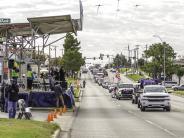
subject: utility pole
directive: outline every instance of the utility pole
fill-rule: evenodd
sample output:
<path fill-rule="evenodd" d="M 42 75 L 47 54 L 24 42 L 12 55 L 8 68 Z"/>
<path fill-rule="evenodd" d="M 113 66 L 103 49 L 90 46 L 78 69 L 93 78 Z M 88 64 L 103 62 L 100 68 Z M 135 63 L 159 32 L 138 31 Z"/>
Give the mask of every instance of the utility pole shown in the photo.
<path fill-rule="evenodd" d="M 146 53 L 148 48 L 147 44 L 146 43 L 146 48 L 145 46 L 146 49 Z M 147 64 L 147 55 L 145 55 L 146 61 Z"/>
<path fill-rule="evenodd" d="M 139 73 L 139 67 L 138 63 L 139 57 L 139 45 L 136 45 L 137 57 L 137 73 Z"/>
<path fill-rule="evenodd" d="M 49 75 L 50 73 L 50 57 L 51 59 L 50 54 L 50 44 L 49 47 Z"/>
<path fill-rule="evenodd" d="M 57 56 L 56 54 L 56 51 L 58 46 L 54 46 L 55 54 L 55 60 Z"/>
<path fill-rule="evenodd" d="M 64 54 L 64 49 L 59 49 L 62 50 L 62 58 Z"/>

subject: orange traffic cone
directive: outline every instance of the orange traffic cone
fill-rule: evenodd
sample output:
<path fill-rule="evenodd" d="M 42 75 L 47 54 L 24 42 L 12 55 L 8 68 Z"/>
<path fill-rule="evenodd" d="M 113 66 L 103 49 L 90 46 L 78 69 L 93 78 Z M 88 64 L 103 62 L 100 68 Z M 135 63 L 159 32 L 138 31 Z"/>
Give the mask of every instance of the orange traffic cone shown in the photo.
<path fill-rule="evenodd" d="M 57 118 L 57 112 L 53 112 L 53 118 Z"/>
<path fill-rule="evenodd" d="M 63 110 L 63 114 L 64 113 L 67 111 L 66 106 L 64 106 Z"/>
<path fill-rule="evenodd" d="M 49 113 L 48 116 L 47 121 L 49 122 L 53 121 L 53 118 L 51 113 Z"/>
<path fill-rule="evenodd" d="M 61 117 L 62 113 L 62 108 L 59 108 L 59 114 Z"/>

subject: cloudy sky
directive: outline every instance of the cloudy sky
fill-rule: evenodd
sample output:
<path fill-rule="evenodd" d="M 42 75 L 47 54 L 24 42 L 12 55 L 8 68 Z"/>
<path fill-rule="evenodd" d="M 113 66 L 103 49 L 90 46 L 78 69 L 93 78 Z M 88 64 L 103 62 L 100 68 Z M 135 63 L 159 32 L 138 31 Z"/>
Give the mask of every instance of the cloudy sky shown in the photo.
<path fill-rule="evenodd" d="M 82 51 L 84 55 L 90 57 L 95 56 L 99 56 L 100 53 L 109 54 L 114 54 L 120 52 L 127 54 L 127 46 L 129 45 L 132 50 L 136 45 L 140 45 L 140 51 L 143 51 L 145 49 L 145 45 L 149 45 L 161 41 L 157 38 L 152 35 L 159 35 L 162 39 L 164 41 L 168 42 L 174 49 L 178 53 L 184 55 L 184 38 L 184 1 L 182 0 L 119 0 L 119 7 L 118 4 L 118 0 L 82 0 L 84 8 L 84 27 L 82 32 L 78 32 L 78 38 L 81 42 Z M 27 22 L 26 17 L 44 16 L 51 16 L 60 15 L 71 14 L 73 18 L 79 18 L 79 5 L 78 0 L 19 0 L 0 0 L 0 9 L 1 17 L 7 18 L 11 18 L 13 22 Z M 97 14 L 97 6 L 95 6 L 99 4 L 103 5 L 99 9 Z M 58 56 L 61 52 L 59 49 L 57 53 Z M 57 44 L 61 44 L 64 42 L 62 41 Z"/>

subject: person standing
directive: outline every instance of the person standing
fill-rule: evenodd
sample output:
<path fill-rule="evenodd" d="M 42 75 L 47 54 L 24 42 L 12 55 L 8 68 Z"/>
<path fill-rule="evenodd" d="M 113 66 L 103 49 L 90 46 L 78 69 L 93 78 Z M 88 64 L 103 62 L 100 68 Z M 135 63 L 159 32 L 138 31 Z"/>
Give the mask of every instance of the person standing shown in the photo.
<path fill-rule="evenodd" d="M 86 85 L 86 81 L 84 80 L 83 80 L 83 87 L 84 89 Z"/>
<path fill-rule="evenodd" d="M 19 69 L 15 67 L 13 67 L 11 74 L 12 72 L 11 76 L 12 74 L 12 80 L 13 78 L 16 82 L 18 80 L 19 74 Z"/>
<path fill-rule="evenodd" d="M 14 80 L 13 79 L 9 88 L 8 95 L 8 110 L 10 120 L 11 118 L 15 118 L 16 114 L 17 103 L 18 97 L 19 88 L 16 81 Z"/>
<path fill-rule="evenodd" d="M 54 91 L 56 96 L 56 107 L 59 108 L 61 106 L 63 109 L 65 102 L 64 104 L 63 91 L 61 85 L 58 83 L 56 83 L 54 87 Z"/>
<path fill-rule="evenodd" d="M 4 81 L 1 88 L 1 112 L 3 112 L 7 113 L 8 111 L 8 95 L 9 87 L 7 84 L 6 85 Z"/>
<path fill-rule="evenodd" d="M 33 74 L 31 67 L 30 66 L 27 70 L 27 89 L 30 90 L 32 89 L 32 85 L 34 77 Z"/>

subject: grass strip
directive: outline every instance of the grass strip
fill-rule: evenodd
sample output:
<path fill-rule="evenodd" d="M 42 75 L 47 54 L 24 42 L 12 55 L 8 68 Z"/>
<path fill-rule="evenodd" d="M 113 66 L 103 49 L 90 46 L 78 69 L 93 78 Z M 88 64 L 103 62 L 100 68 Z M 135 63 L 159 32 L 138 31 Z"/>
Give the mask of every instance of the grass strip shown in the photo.
<path fill-rule="evenodd" d="M 57 124 L 50 123 L 37 121 L 28 120 L 24 120 L 8 119 L 0 119 L 0 138 L 50 138 L 51 136 L 59 127 Z"/>
<path fill-rule="evenodd" d="M 137 81 L 141 79 L 142 78 L 146 78 L 142 75 L 136 74 L 128 74 L 127 77 L 135 81 Z"/>

